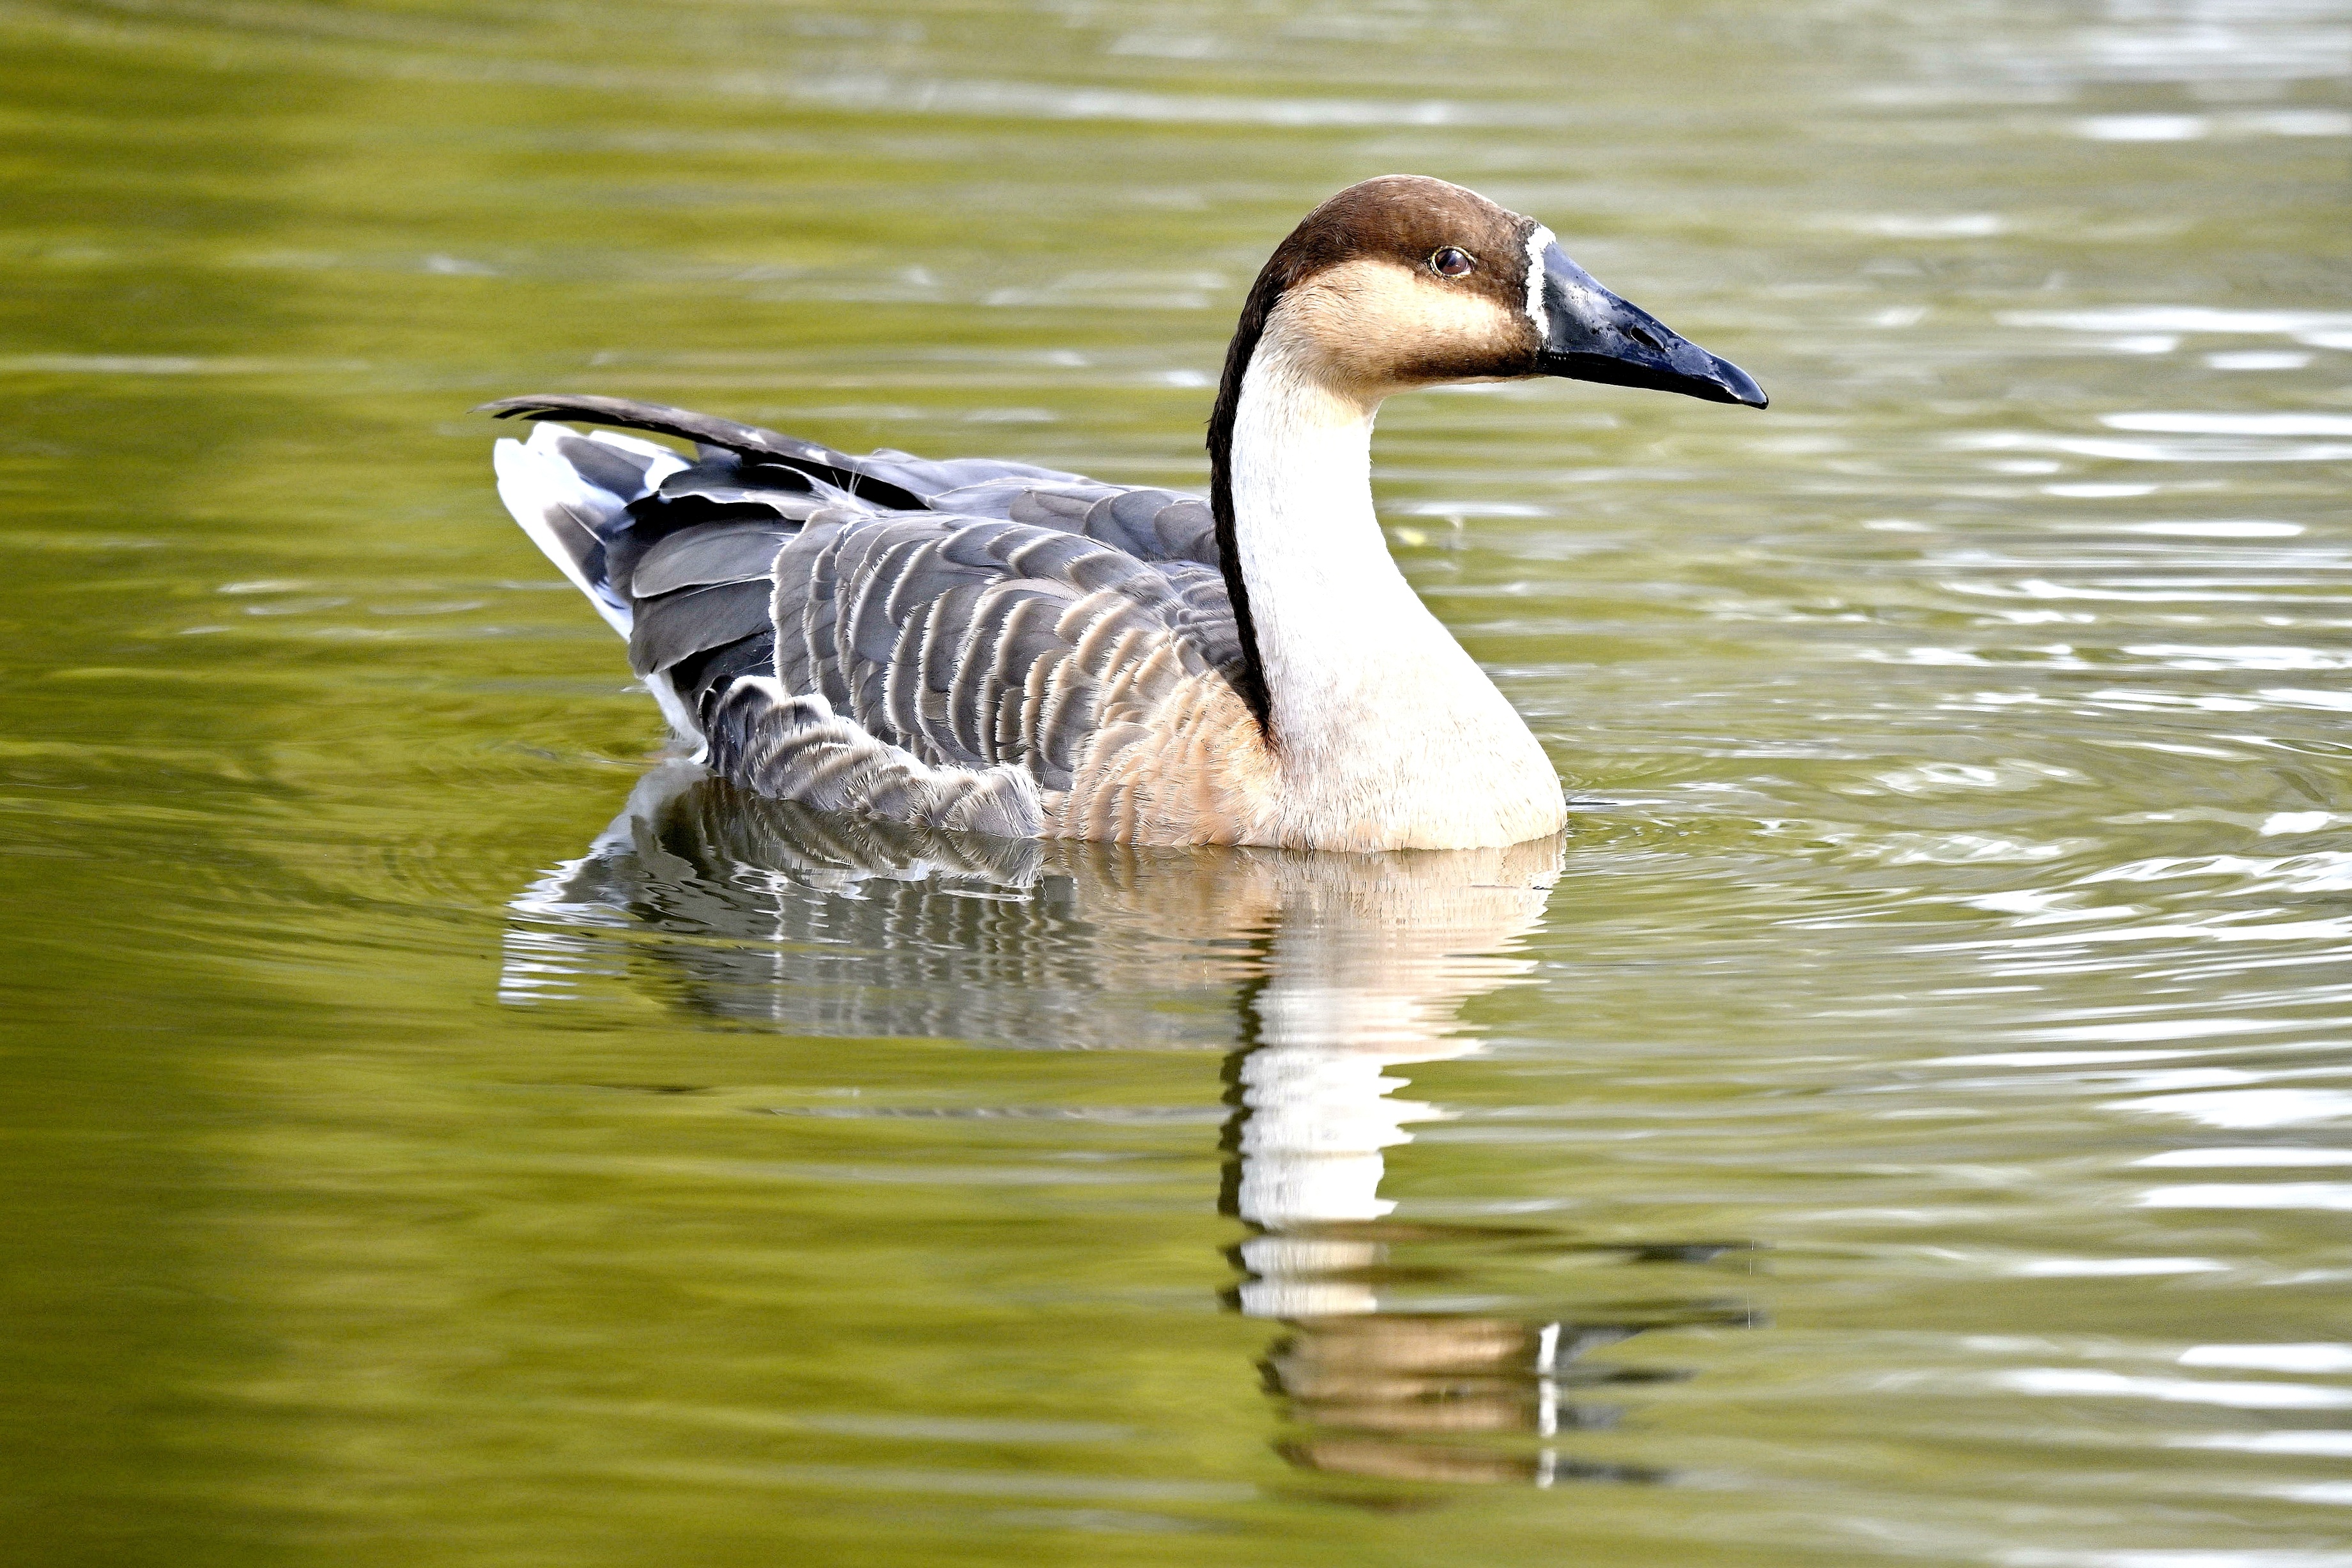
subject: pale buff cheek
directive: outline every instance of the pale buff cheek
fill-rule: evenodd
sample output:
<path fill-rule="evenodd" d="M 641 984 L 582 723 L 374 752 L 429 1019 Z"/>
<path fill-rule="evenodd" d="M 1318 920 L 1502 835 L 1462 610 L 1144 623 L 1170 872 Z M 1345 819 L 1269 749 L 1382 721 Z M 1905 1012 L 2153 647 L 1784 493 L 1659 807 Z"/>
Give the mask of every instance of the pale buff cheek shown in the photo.
<path fill-rule="evenodd" d="M 1530 353 L 1533 328 L 1522 310 L 1505 307 L 1485 293 L 1446 282 L 1415 268 L 1383 260 L 1355 260 L 1328 268 L 1285 296 L 1277 309 L 1327 384 L 1345 387 L 1372 401 L 1409 385 L 1493 374 L 1493 366 Z"/>

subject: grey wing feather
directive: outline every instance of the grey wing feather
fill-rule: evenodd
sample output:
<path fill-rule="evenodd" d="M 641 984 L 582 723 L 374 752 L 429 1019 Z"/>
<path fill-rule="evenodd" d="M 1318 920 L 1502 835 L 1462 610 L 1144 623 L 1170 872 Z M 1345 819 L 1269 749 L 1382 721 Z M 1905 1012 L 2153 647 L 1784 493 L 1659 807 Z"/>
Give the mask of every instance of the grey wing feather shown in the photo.
<path fill-rule="evenodd" d="M 1221 580 L 1211 567 L 1191 561 L 1152 562 L 1095 535 L 1096 524 L 1145 535 L 1177 500 L 1161 492 L 1112 492 L 1140 495 L 1121 518 L 1102 510 L 1103 500 L 1052 496 L 1039 507 L 1052 521 L 902 512 L 814 522 L 777 557 L 773 614 L 779 635 L 778 677 L 783 690 L 824 697 L 830 714 L 929 768 L 979 771 L 1012 767 L 1046 793 L 1070 788 L 1073 772 L 1105 718 L 1105 693 L 1124 676 L 1129 710 L 1163 697 L 1176 680 L 1230 663 L 1237 647 Z"/>
<path fill-rule="evenodd" d="M 835 713 L 821 696 L 787 694 L 774 679 L 752 677 L 737 680 L 711 715 L 709 741 L 713 763 L 761 793 L 824 809 L 857 809 L 908 824 L 1018 837 L 1036 837 L 1045 820 L 1034 784 L 1015 768 L 936 768 Z"/>
<path fill-rule="evenodd" d="M 555 441 L 555 449 L 583 479 L 625 502 L 644 493 L 646 488 L 646 476 L 652 459 L 647 456 L 588 438 L 566 435 Z"/>
<path fill-rule="evenodd" d="M 1158 553 L 1158 541 L 1150 525 L 1160 509 L 1175 498 L 1161 491 L 1138 490 L 1114 493 L 1098 501 L 1088 512 L 1086 521 L 1087 534 L 1145 560 Z"/>
<path fill-rule="evenodd" d="M 1160 559 L 1194 562 L 1217 568 L 1221 562 L 1213 514 L 1208 505 L 1192 497 L 1181 497 L 1162 507 L 1152 520 L 1152 529 L 1160 545 Z"/>
<path fill-rule="evenodd" d="M 656 542 L 638 559 L 627 587 L 636 597 L 650 598 L 691 586 L 771 578 L 776 556 L 796 530 L 772 522 L 729 524 L 681 531 Z"/>
<path fill-rule="evenodd" d="M 665 681 L 701 726 L 711 763 L 765 794 L 821 806 L 856 808 L 904 822 L 1030 836 L 1080 763 L 1117 742 L 1147 736 L 1153 707 L 1185 679 L 1237 666 L 1242 652 L 1206 505 L 1166 489 L 1120 488 L 1033 465 L 982 459 L 929 461 L 887 449 L 861 458 L 749 425 L 624 399 L 550 395 L 484 405 L 500 417 L 576 418 L 692 439 L 698 456 L 688 465 L 567 434 L 554 438 L 580 482 L 615 499 L 594 517 L 551 516 L 545 524 L 592 592 L 616 595 L 627 612 L 632 663 L 661 693 Z"/>
<path fill-rule="evenodd" d="M 1070 531 L 1083 531 L 1085 518 L 1093 506 L 1112 491 L 1108 486 L 1090 485 L 1065 487 L 1024 486 L 1007 489 L 1001 511 L 992 511 L 986 515 L 1001 515 L 1010 521 L 1035 526 L 1060 528 Z"/>
<path fill-rule="evenodd" d="M 765 578 L 686 589 L 637 602 L 630 636 L 630 663 L 641 674 L 663 672 L 688 657 L 770 632 L 771 584 Z"/>
<path fill-rule="evenodd" d="M 1011 482 L 1091 484 L 1082 477 L 1037 466 L 994 458 L 925 459 L 885 447 L 866 458 L 852 459 L 860 472 L 894 484 L 919 497 L 933 509 L 954 511 L 960 508 L 944 504 L 947 497 L 982 486 Z"/>

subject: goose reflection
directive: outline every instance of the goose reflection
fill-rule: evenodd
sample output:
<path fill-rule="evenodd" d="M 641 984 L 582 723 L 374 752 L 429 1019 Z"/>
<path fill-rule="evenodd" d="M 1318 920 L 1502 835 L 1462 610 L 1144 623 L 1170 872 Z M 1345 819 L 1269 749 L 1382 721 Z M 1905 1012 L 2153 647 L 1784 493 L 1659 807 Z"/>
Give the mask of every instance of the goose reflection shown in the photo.
<path fill-rule="evenodd" d="M 1748 1322 L 1744 1306 L 1706 1297 L 1518 1315 L 1416 1307 L 1434 1284 L 1467 1272 L 1574 1262 L 1704 1264 L 1727 1250 L 1720 1242 L 1585 1245 L 1540 1227 L 1402 1224 L 1381 1192 L 1388 1153 L 1448 1113 L 1413 1097 L 1401 1068 L 1468 1055 L 1481 1045 L 1459 1016 L 1465 1003 L 1528 979 L 1536 965 L 1511 951 L 1539 921 L 1562 861 L 1557 839 L 1487 850 L 1342 856 L 1255 849 L 1180 850 L 978 838 L 833 815 L 747 795 L 684 763 L 649 773 L 604 835 L 514 900 L 501 989 L 509 1001 L 533 1004 L 614 980 L 663 991 L 675 1006 L 824 1036 L 951 1036 L 984 1044 L 1050 1048 L 1192 1046 L 1227 1052 L 1223 1210 L 1245 1226 L 1228 1306 L 1278 1326 L 1259 1371 L 1288 1420 L 1280 1452 L 1304 1468 L 1391 1481 L 1521 1483 L 1657 1479 L 1659 1471 L 1570 1458 L 1554 1439 L 1614 1423 L 1607 1389 L 1682 1373 L 1587 1363 L 1585 1353 L 1654 1327 Z"/>

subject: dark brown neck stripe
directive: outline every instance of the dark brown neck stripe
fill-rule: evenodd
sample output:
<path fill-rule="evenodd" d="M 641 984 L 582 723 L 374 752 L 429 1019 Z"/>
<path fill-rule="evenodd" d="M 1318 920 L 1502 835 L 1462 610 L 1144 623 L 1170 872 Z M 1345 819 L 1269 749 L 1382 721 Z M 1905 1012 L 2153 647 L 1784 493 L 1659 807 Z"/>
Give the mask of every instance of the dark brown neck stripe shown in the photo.
<path fill-rule="evenodd" d="M 1269 742 L 1272 739 L 1270 702 L 1237 536 L 1232 478 L 1232 446 L 1244 379 L 1265 330 L 1266 317 L 1287 282 L 1276 267 L 1282 258 L 1279 250 L 1261 272 L 1249 293 L 1226 355 L 1218 395 L 1209 421 L 1207 443 L 1212 462 L 1211 501 L 1222 574 L 1235 616 L 1243 663 L 1234 683 Z"/>

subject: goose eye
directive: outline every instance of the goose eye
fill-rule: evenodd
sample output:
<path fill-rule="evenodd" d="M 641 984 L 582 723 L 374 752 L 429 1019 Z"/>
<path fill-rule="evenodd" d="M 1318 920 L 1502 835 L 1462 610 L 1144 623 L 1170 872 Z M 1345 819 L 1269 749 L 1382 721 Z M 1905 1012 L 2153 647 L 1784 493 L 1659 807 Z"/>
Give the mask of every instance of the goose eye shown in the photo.
<path fill-rule="evenodd" d="M 1472 272 L 1475 263 L 1469 255 L 1458 247 L 1445 247 L 1435 251 L 1430 258 L 1430 266 L 1440 275 L 1450 278 L 1458 278 Z"/>

